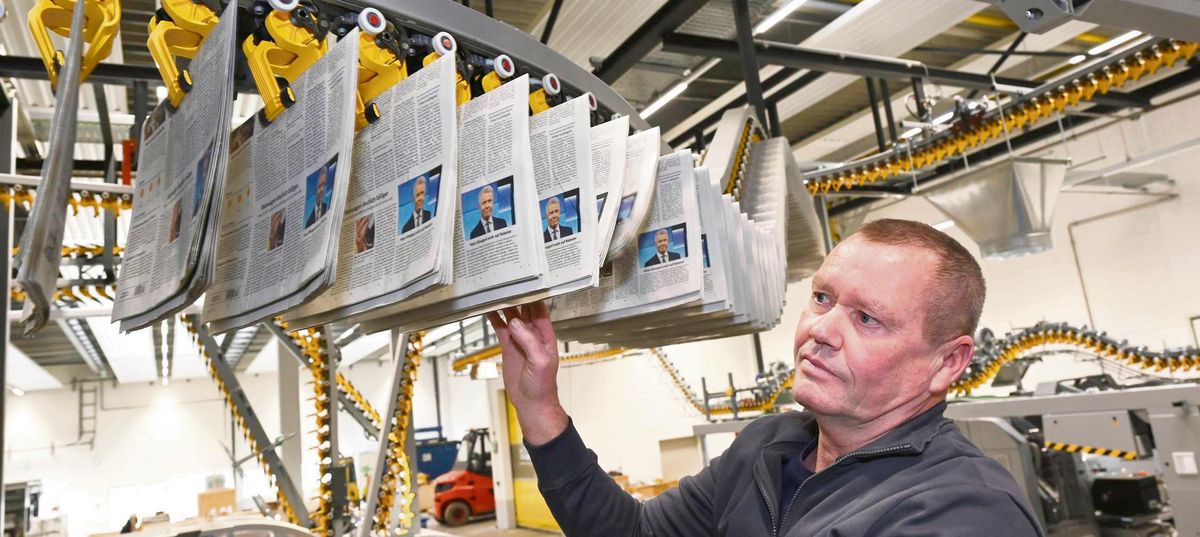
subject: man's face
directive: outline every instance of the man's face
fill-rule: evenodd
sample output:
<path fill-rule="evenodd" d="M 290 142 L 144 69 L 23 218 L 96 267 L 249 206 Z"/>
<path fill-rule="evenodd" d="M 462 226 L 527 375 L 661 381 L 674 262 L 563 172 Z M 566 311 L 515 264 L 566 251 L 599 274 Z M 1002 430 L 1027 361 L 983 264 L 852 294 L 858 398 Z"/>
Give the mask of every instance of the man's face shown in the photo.
<path fill-rule="evenodd" d="M 655 239 L 658 254 L 663 254 L 666 252 L 669 245 L 669 235 L 666 231 L 661 231 L 656 234 Z"/>
<path fill-rule="evenodd" d="M 560 215 L 560 205 L 556 203 L 547 203 L 546 214 L 548 223 L 551 228 L 555 228 L 559 225 Z"/>
<path fill-rule="evenodd" d="M 941 363 L 937 346 L 926 341 L 922 331 L 927 307 L 955 307 L 951 304 L 933 305 L 926 302 L 937 260 L 933 253 L 922 249 L 883 245 L 852 237 L 834 248 L 814 277 L 812 291 L 796 329 L 794 344 L 795 372 L 793 395 L 798 402 L 816 414 L 862 422 L 869 422 L 913 401 L 928 399 L 931 392 L 931 383 Z"/>
<path fill-rule="evenodd" d="M 323 202 L 325 195 L 327 176 L 326 168 L 322 168 L 317 180 L 316 194 L 317 198 L 316 202 L 319 204 Z"/>
<path fill-rule="evenodd" d="M 423 209 L 426 191 L 426 183 L 418 181 L 414 186 L 414 200 L 415 212 L 420 213 Z"/>
<path fill-rule="evenodd" d="M 481 214 L 481 218 L 484 220 L 488 220 L 492 218 L 493 204 L 493 193 L 490 191 L 482 191 L 479 196 L 479 207 Z"/>

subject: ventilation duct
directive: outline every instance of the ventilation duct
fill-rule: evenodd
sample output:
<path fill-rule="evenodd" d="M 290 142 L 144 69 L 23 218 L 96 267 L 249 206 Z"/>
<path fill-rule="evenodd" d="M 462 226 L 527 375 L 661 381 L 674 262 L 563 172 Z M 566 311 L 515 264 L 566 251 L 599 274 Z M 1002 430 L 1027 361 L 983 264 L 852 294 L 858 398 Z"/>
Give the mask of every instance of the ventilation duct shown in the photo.
<path fill-rule="evenodd" d="M 1044 252 L 1052 247 L 1050 227 L 1056 202 L 1070 161 L 1060 159 L 1011 158 L 990 166 L 975 169 L 925 194 L 926 199 L 944 213 L 978 245 L 983 258 L 1005 258 Z"/>

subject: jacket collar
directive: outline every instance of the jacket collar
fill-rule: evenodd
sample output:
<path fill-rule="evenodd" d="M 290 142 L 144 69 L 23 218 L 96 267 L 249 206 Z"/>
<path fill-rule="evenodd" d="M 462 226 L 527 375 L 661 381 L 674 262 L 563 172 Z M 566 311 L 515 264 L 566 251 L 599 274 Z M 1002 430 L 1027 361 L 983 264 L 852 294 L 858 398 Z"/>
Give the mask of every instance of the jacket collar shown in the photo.
<path fill-rule="evenodd" d="M 949 421 L 942 417 L 947 405 L 944 400 L 930 409 L 903 423 L 878 439 L 855 451 L 864 452 L 896 446 L 912 446 L 905 452 L 922 453 L 932 440 L 940 431 L 943 425 Z M 783 414 L 783 422 L 772 439 L 764 446 L 769 448 L 778 444 L 788 444 L 805 445 L 819 435 L 817 420 L 808 411 L 792 411 Z M 787 449 L 782 445 L 776 447 Z"/>

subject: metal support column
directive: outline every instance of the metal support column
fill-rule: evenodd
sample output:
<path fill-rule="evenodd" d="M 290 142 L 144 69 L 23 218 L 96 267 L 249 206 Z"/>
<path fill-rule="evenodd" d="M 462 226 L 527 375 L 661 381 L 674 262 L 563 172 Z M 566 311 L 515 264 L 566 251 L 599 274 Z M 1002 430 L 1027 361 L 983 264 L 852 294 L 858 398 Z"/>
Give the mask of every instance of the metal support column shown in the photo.
<path fill-rule="evenodd" d="M 16 121 L 19 103 L 9 97 L 4 91 L 0 90 L 0 97 L 4 102 L 3 110 L 0 114 L 0 173 L 12 174 L 14 170 L 15 164 L 13 148 L 17 140 L 16 129 Z M 6 317 L 10 309 L 11 264 L 12 228 L 11 224 L 12 216 L 10 209 L 11 201 L 6 201 L 0 205 L 0 253 L 0 278 L 5 282 L 0 300 Z M 4 453 L 6 441 L 5 434 L 5 423 L 7 390 L 7 352 L 9 344 L 9 322 L 6 320 L 0 324 L 0 380 L 0 454 Z M 0 486 L 4 481 L 4 457 L 0 457 Z M 5 513 L 4 494 L 0 494 L 0 514 Z"/>
<path fill-rule="evenodd" d="M 547 44 L 550 38 L 555 25 L 563 3 L 563 0 L 554 0 L 545 26 L 540 40 L 542 44 Z"/>
<path fill-rule="evenodd" d="M 278 378 L 280 421 L 280 434 L 287 439 L 282 446 L 282 462 L 290 475 L 300 476 L 302 471 L 303 449 L 301 437 L 302 431 L 300 404 L 300 372 L 301 366 L 284 357 L 290 352 L 281 339 L 276 344 L 278 348 Z"/>
<path fill-rule="evenodd" d="M 761 125 L 768 125 L 766 117 L 766 106 L 763 95 L 762 83 L 759 74 L 759 66 L 756 54 L 748 5 L 748 0 L 733 0 L 733 9 L 738 42 L 745 80 L 748 102 L 754 108 L 756 117 Z"/>
<path fill-rule="evenodd" d="M 760 335 L 759 333 L 754 333 L 753 338 L 756 360 L 757 370 L 760 374 L 765 372 L 765 366 Z"/>
<path fill-rule="evenodd" d="M 814 197 L 818 219 L 821 229 L 826 254 L 832 251 L 834 245 L 829 219 L 826 196 L 820 195 Z"/>
<path fill-rule="evenodd" d="M 391 355 L 395 368 L 389 392 L 387 412 L 385 421 L 388 431 L 380 436 L 380 446 L 363 513 L 363 520 L 357 530 L 357 537 L 369 537 L 376 534 L 375 527 L 376 522 L 386 524 L 386 531 L 390 534 L 394 518 L 391 514 L 396 500 L 403 500 L 402 495 L 404 491 L 388 490 L 383 496 L 381 483 L 388 477 L 390 453 L 393 447 L 392 432 L 399 424 L 395 423 L 404 390 L 410 374 L 409 369 L 414 366 L 407 357 L 407 351 L 409 336 L 392 330 L 390 339 Z M 415 491 L 408 491 L 413 493 L 412 508 L 413 513 L 419 513 Z M 414 523 L 412 529 L 405 535 L 416 535 L 420 524 Z M 386 512 L 389 518 L 385 521 L 375 519 Z M 416 464 L 416 459 L 413 455 L 409 460 L 410 467 Z M 409 436 L 406 447 L 412 447 L 414 443 Z M 393 502 L 381 505 L 381 501 Z M 410 431 L 414 428 L 409 426 Z"/>
<path fill-rule="evenodd" d="M 868 92 L 869 105 L 873 121 L 874 129 L 875 134 L 879 151 L 884 153 L 887 149 L 881 118 L 881 116 L 878 106 L 878 96 L 873 78 L 868 77 L 864 79 Z"/>
<path fill-rule="evenodd" d="M 778 137 L 783 135 L 781 124 L 781 118 L 778 111 L 777 100 L 771 99 L 766 101 L 769 123 L 767 126 L 770 137 Z"/>
<path fill-rule="evenodd" d="M 329 472 L 332 477 L 330 481 L 330 490 L 332 494 L 329 514 L 331 535 L 341 537 L 348 523 L 349 509 L 345 469 L 341 461 L 339 442 L 338 415 L 341 397 L 330 397 L 328 418 L 330 453 L 332 460 L 329 466 Z M 325 380 L 331 390 L 338 391 L 337 368 L 340 361 L 340 352 L 334 341 L 334 335 L 330 325 L 323 325 L 320 331 L 326 348 L 327 377 Z"/>
<path fill-rule="evenodd" d="M 104 145 L 104 183 L 116 183 L 116 163 L 114 149 L 115 141 L 113 137 L 106 96 L 104 92 L 104 85 L 94 82 L 93 87 L 96 102 L 102 141 Z M 114 249 L 116 245 L 117 225 L 115 211 L 105 208 L 103 224 L 103 251 L 100 257 L 104 267 L 106 283 L 116 281 Z M 114 194 L 101 194 L 109 196 Z"/>
<path fill-rule="evenodd" d="M 919 77 L 913 77 L 911 80 L 916 104 L 918 119 L 922 122 L 929 122 L 931 119 L 931 112 L 925 106 L 926 97 L 923 85 L 923 80 Z"/>
<path fill-rule="evenodd" d="M 284 466 L 280 457 L 271 446 L 273 445 L 250 403 L 233 370 L 220 354 L 219 345 L 200 321 L 198 315 L 189 316 L 200 344 L 211 356 L 211 363 L 217 377 L 224 385 L 237 412 L 242 418 L 247 431 L 256 444 L 263 449 L 262 454 L 267 465 L 275 480 L 275 485 L 288 501 L 301 525 L 311 527 L 312 521 L 305 505 L 303 495 Z"/>
<path fill-rule="evenodd" d="M 890 90 L 886 79 L 879 79 L 879 82 L 883 104 L 883 108 L 885 112 L 889 135 L 889 140 L 894 144 L 898 139 L 897 129 L 895 121 Z"/>
<path fill-rule="evenodd" d="M 340 404 L 340 409 L 346 412 L 362 427 L 366 435 L 372 439 L 377 439 L 379 434 L 379 428 L 355 403 L 349 395 L 340 386 L 335 379 L 331 387 L 337 391 L 337 400 Z M 312 366 L 309 358 L 283 329 L 269 321 L 260 324 L 275 336 L 285 353 L 297 360 L 300 365 L 306 368 Z M 332 339 L 330 343 L 336 346 Z"/>

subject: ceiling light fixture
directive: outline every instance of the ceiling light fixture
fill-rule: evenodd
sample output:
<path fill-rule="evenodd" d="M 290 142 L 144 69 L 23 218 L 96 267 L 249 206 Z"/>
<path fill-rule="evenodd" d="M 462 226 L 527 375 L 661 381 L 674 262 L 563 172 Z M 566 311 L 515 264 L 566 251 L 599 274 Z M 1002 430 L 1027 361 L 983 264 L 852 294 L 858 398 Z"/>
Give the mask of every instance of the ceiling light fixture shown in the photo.
<path fill-rule="evenodd" d="M 21 389 L 17 387 L 13 386 L 9 386 L 10 390 L 14 395 L 19 396 L 24 396 L 25 392 Z"/>
<path fill-rule="evenodd" d="M 766 32 L 804 4 L 808 0 L 792 0 L 769 15 L 757 25 L 753 28 L 753 34 L 757 35 Z"/>
<path fill-rule="evenodd" d="M 1068 64 L 1072 65 L 1076 65 L 1081 63 L 1087 59 L 1087 55 L 1080 54 L 1072 57 L 1068 60 Z"/>
<path fill-rule="evenodd" d="M 918 128 L 913 128 L 904 132 L 899 136 L 902 138 L 911 138 L 922 132 L 922 129 Z"/>
<path fill-rule="evenodd" d="M 939 223 L 931 225 L 933 228 L 940 231 L 943 231 L 950 228 L 955 226 L 955 223 L 951 220 L 946 220 Z"/>
<path fill-rule="evenodd" d="M 641 114 L 643 119 L 647 118 L 686 90 L 688 86 L 686 82 L 682 82 L 673 87 L 644 109 Z"/>
<path fill-rule="evenodd" d="M 158 86 L 156 89 L 156 95 L 158 100 L 161 101 L 167 98 L 168 94 L 168 89 L 164 86 Z"/>
<path fill-rule="evenodd" d="M 1119 46 L 1142 35 L 1142 32 L 1137 30 L 1133 30 L 1114 38 L 1089 50 L 1087 54 L 1094 56 L 1103 54 L 1114 48 Z"/>

